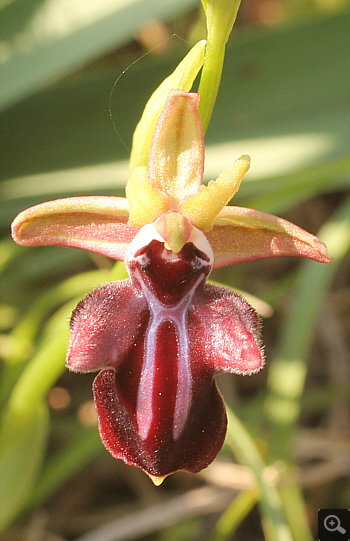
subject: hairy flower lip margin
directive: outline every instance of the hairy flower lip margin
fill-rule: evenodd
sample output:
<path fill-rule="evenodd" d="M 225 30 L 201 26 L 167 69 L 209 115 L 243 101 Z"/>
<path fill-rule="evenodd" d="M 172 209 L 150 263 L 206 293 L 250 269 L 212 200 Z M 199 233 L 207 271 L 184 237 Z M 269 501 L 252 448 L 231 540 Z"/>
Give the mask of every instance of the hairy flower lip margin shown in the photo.
<path fill-rule="evenodd" d="M 193 275 L 191 260 L 195 261 L 197 250 L 191 241 L 175 258 L 162 257 L 164 246 L 151 232 L 145 254 L 149 261 L 153 259 L 148 252 L 156 242 L 158 252 L 152 269 L 147 270 L 147 263 L 138 249 L 131 251 L 128 266 L 131 279 L 105 284 L 87 296 L 73 312 L 68 364 L 75 371 L 88 371 L 101 370 L 94 383 L 94 393 L 99 415 L 99 428 L 102 440 L 112 455 L 141 468 L 157 481 L 181 468 L 194 473 L 207 466 L 215 457 L 222 445 L 226 427 L 225 409 L 213 379 L 216 374 L 227 371 L 242 374 L 252 374 L 260 369 L 264 362 L 260 339 L 258 335 L 259 321 L 255 311 L 239 296 L 227 289 L 204 284 L 202 279 L 208 275 L 208 259 L 204 253 L 203 265 L 195 265 L 197 275 Z M 150 285 L 159 290 L 157 275 L 159 266 L 163 266 L 173 302 L 167 305 L 159 301 Z M 186 285 L 191 280 L 189 291 L 171 293 L 174 280 L 168 277 L 174 273 L 176 279 L 179 264 L 182 277 L 181 284 Z M 143 295 L 132 285 L 141 280 L 144 285 Z M 174 377 L 173 371 L 176 366 L 181 377 Z M 138 415 L 145 407 L 146 417 Z M 147 393 L 142 382 L 147 382 Z M 173 331 L 168 335 L 168 325 Z"/>
<path fill-rule="evenodd" d="M 207 466 L 215 457 L 223 444 L 226 428 L 225 408 L 213 378 L 219 373 L 253 374 L 265 364 L 259 334 L 259 322 L 256 312 L 239 296 L 227 289 L 204 284 L 213 264 L 213 254 L 204 233 L 191 226 L 187 241 L 177 254 L 167 249 L 160 231 L 165 231 L 166 214 L 153 223 L 143 227 L 130 245 L 126 261 L 130 279 L 106 284 L 95 290 L 79 303 L 72 316 L 70 344 L 67 359 L 68 366 L 75 371 L 100 371 L 94 382 L 94 396 L 99 418 L 99 429 L 102 441 L 113 456 L 142 469 L 158 484 L 168 475 L 180 469 L 195 473 Z"/>

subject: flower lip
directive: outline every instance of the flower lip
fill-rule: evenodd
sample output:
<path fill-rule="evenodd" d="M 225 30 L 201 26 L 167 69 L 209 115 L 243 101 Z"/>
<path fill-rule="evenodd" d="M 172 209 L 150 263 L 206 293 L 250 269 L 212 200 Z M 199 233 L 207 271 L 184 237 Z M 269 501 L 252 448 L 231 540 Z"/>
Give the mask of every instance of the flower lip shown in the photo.
<path fill-rule="evenodd" d="M 169 306 L 176 305 L 185 296 L 198 287 L 200 282 L 204 283 L 212 268 L 213 262 L 213 254 L 209 244 L 203 233 L 188 224 L 185 218 L 187 230 L 187 241 L 177 253 L 167 248 L 166 240 L 159 234 L 159 229 L 165 229 L 166 216 L 163 216 L 154 223 L 143 227 L 130 246 L 126 263 L 133 283 L 137 290 L 150 299 L 155 299 Z"/>
<path fill-rule="evenodd" d="M 146 249 L 141 251 L 139 256 L 136 255 L 133 260 L 128 263 L 128 268 L 132 276 L 133 283 L 136 288 L 140 288 L 142 292 L 146 297 L 151 294 L 150 302 L 154 304 L 157 302 L 170 306 L 176 307 L 187 295 L 192 298 L 194 292 L 200 284 L 203 286 L 206 279 L 210 272 L 211 267 L 208 263 L 206 255 L 201 252 L 191 243 L 187 243 L 178 255 L 166 250 L 163 243 L 153 239 L 149 244 Z"/>

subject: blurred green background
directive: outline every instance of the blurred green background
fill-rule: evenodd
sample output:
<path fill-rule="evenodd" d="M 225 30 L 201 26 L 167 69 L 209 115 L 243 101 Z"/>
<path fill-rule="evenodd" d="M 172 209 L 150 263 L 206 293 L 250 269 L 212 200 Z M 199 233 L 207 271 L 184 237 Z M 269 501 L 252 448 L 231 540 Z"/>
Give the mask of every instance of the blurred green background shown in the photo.
<path fill-rule="evenodd" d="M 206 37 L 205 20 L 199 0 L 1 0 L 0 75 L 1 165 L 1 323 L 0 352 L 3 359 L 0 390 L 3 418 L 0 453 L 0 504 L 5 540 L 71 540 L 214 540 L 311 539 L 317 530 L 317 508 L 349 507 L 349 382 L 350 288 L 349 279 L 350 205 L 349 201 L 350 83 L 349 3 L 341 0 L 243 0 L 237 22 L 229 41 L 220 91 L 206 138 L 206 181 L 215 178 L 241 154 L 251 154 L 253 165 L 233 203 L 283 216 L 327 241 L 334 263 L 327 265 L 288 259 L 247 263 L 215 272 L 213 279 L 242 290 L 262 315 L 267 364 L 263 372 L 251 378 L 221 377 L 218 384 L 227 402 L 244 424 L 238 425 L 232 417 L 227 443 L 215 465 L 196 477 L 180 472 L 168 478 L 160 488 L 155 488 L 143 473 L 112 459 L 99 441 L 91 396 L 91 376 L 66 373 L 64 363 L 70 312 L 79 299 L 99 283 L 124 276 L 124 270 L 106 258 L 67 248 L 20 248 L 9 237 L 10 222 L 24 208 L 54 198 L 84 194 L 124 195 L 132 134 L 149 96 L 197 41 Z M 275 495 L 290 532 L 271 533 L 269 512 Z M 276 493 L 263 494 L 269 486 L 277 487 Z M 108 530 L 103 527 L 118 519 Z"/>

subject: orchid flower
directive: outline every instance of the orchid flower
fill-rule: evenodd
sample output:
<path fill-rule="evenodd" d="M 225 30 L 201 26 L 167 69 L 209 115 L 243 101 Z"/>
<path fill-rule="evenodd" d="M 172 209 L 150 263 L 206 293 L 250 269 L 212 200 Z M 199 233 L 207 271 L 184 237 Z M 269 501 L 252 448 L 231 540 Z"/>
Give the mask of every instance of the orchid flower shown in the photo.
<path fill-rule="evenodd" d="M 169 474 L 177 470 L 197 472 L 211 463 L 221 448 L 226 434 L 226 417 L 224 405 L 213 378 L 218 373 L 254 374 L 264 365 L 264 359 L 259 334 L 259 319 L 254 309 L 240 296 L 228 289 L 205 284 L 212 269 L 247 261 L 280 256 L 302 256 L 321 262 L 331 262 L 326 246 L 314 236 L 278 217 L 250 209 L 226 205 L 237 190 L 250 164 L 249 157 L 243 156 L 208 186 L 202 185 L 204 162 L 204 141 L 198 109 L 199 95 L 174 89 L 169 94 L 154 133 L 148 165 L 134 168 L 126 187 L 127 199 L 116 197 L 73 197 L 44 203 L 23 211 L 13 222 L 12 231 L 14 240 L 23 246 L 56 245 L 85 249 L 125 262 L 130 278 L 105 284 L 92 292 L 78 304 L 71 317 L 71 334 L 66 366 L 77 372 L 100 371 L 94 381 L 93 388 L 101 438 L 105 446 L 114 457 L 141 468 L 158 484 Z"/>

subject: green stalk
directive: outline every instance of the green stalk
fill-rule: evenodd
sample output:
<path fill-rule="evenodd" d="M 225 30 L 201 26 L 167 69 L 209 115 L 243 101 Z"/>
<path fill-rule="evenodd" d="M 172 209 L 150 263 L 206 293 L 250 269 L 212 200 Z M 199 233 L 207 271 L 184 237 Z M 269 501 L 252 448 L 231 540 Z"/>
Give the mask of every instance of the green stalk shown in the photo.
<path fill-rule="evenodd" d="M 258 500 L 260 495 L 259 490 L 256 486 L 239 493 L 218 520 L 215 531 L 209 541 L 225 541 L 231 537 L 243 520 L 250 512 Z"/>
<path fill-rule="evenodd" d="M 220 83 L 225 53 L 225 47 L 234 24 L 240 4 L 240 0 L 202 0 L 202 4 L 206 15 L 207 27 L 207 33 L 208 33 L 206 50 L 200 83 L 198 91 L 201 97 L 199 104 L 199 111 L 202 123 L 203 133 L 205 134 L 210 121 L 217 95 Z"/>
<path fill-rule="evenodd" d="M 206 53 L 201 75 L 200 83 L 198 91 L 201 97 L 198 107 L 201 119 L 203 131 L 204 135 L 205 135 L 211 118 L 213 109 L 215 104 L 221 79 L 225 53 L 225 46 L 219 47 L 214 46 L 208 41 L 206 48 Z"/>
<path fill-rule="evenodd" d="M 262 518 L 266 539 L 268 541 L 292 541 L 292 536 L 284 515 L 280 496 L 276 487 L 270 481 L 269 483 L 264 474 L 266 466 L 253 440 L 243 425 L 231 410 L 227 407 L 228 425 L 227 436 L 226 441 L 241 464 L 249 466 L 255 476 L 257 485 L 260 492 L 260 503 L 262 511 Z"/>

